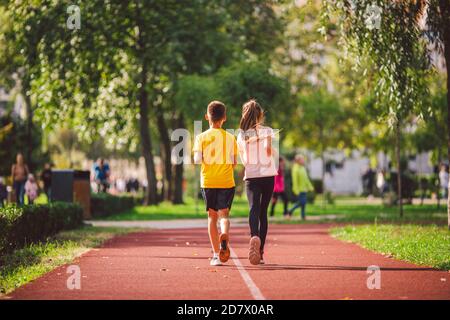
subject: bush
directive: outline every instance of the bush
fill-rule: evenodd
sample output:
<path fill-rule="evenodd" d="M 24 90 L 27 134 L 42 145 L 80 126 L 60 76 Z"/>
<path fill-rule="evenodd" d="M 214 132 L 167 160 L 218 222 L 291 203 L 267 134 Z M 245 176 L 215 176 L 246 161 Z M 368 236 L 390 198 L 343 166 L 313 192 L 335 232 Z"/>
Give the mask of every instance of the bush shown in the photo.
<path fill-rule="evenodd" d="M 72 229 L 77 227 L 82 224 L 82 218 L 83 212 L 81 207 L 76 204 L 56 202 L 48 205 L 32 205 L 21 207 L 11 206 L 0 209 L 0 254 L 9 251 L 13 249 L 22 247 L 30 243 L 42 241 L 62 230 Z"/>
<path fill-rule="evenodd" d="M 138 202 L 138 198 L 134 196 L 127 195 L 121 196 L 115 196 L 105 193 L 99 193 L 97 194 L 92 194 L 91 199 L 91 213 L 92 217 L 103 217 L 111 215 L 120 213 L 127 210 L 132 209 Z"/>

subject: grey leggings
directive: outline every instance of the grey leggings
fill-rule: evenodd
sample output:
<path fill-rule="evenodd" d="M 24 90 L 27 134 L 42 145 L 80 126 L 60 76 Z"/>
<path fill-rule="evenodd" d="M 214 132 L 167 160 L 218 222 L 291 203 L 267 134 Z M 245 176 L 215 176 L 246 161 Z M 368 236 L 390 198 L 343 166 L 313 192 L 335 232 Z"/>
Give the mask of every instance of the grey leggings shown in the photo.
<path fill-rule="evenodd" d="M 263 252 L 268 226 L 268 222 L 267 213 L 269 204 L 272 196 L 274 184 L 274 177 L 249 178 L 245 181 L 246 191 L 250 209 L 249 220 L 251 235 L 260 237 L 261 241 L 261 252 Z"/>

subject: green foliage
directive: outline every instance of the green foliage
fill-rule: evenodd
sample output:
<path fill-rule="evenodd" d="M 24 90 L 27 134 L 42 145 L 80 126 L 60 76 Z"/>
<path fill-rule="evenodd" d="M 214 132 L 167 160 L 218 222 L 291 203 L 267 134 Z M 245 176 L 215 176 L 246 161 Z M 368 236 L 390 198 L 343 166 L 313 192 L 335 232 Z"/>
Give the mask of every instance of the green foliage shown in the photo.
<path fill-rule="evenodd" d="M 125 234 L 137 230 L 130 228 L 116 228 L 83 226 L 83 227 L 68 231 L 63 231 L 50 238 L 46 241 L 41 243 L 35 243 L 2 256 L 0 256 L 0 297 L 13 291 L 17 288 L 27 283 L 36 279 L 57 267 L 71 262 L 81 254 L 92 248 L 100 245 L 105 241 L 117 235 Z"/>
<path fill-rule="evenodd" d="M 33 243 L 44 240 L 62 230 L 74 229 L 82 224 L 82 210 L 79 205 L 66 203 L 60 203 L 56 202 L 48 205 L 33 205 L 22 207 L 11 206 L 0 209 L 0 253 L 7 252 L 13 249 L 20 248 L 27 244 Z"/>
<path fill-rule="evenodd" d="M 349 1 L 340 0 L 332 3 L 326 1 L 322 2 L 325 8 L 324 13 L 325 18 L 332 12 L 337 14 L 338 23 L 342 36 L 343 43 L 350 53 L 355 53 L 356 65 L 364 70 L 373 68 L 375 77 L 375 95 L 380 115 L 388 119 L 391 125 L 408 117 L 411 113 L 422 114 L 426 108 L 422 103 L 427 93 L 427 86 L 424 79 L 428 72 L 428 61 L 426 45 L 419 23 L 424 11 L 423 2 L 395 1 L 376 1 L 366 0 L 358 1 L 352 6 Z M 379 28 L 372 25 L 368 19 L 368 13 L 375 4 L 380 9 Z"/>
<path fill-rule="evenodd" d="M 184 111 L 187 124 L 190 125 L 192 121 L 203 120 L 206 112 L 206 107 L 210 101 L 218 99 L 217 83 L 213 77 L 209 77 L 196 75 L 190 75 L 182 77 L 178 82 L 174 100 L 176 107 Z"/>
<path fill-rule="evenodd" d="M 241 112 L 241 106 L 248 100 L 253 98 L 257 100 L 266 112 L 266 121 L 273 126 L 284 124 L 283 115 L 289 115 L 290 99 L 289 87 L 286 80 L 274 74 L 267 63 L 256 61 L 249 61 L 247 62 L 238 62 L 234 63 L 228 67 L 222 68 L 217 75 L 216 80 L 220 98 L 228 105 L 229 109 L 228 116 L 229 120 L 235 120 L 227 125 L 237 128 L 238 123 L 236 120 L 240 118 Z"/>
<path fill-rule="evenodd" d="M 138 199 L 134 196 L 130 196 L 126 195 L 122 196 L 116 196 L 104 193 L 91 194 L 91 213 L 94 218 L 103 217 L 118 214 L 122 212 L 133 208 L 138 203 Z"/>
<path fill-rule="evenodd" d="M 10 126 L 8 127 L 10 128 L 0 135 L 0 157 L 2 160 L 0 163 L 0 176 L 10 176 L 12 163 L 15 163 L 16 158 L 16 154 L 20 152 L 24 154 L 27 148 L 26 137 L 26 124 L 20 119 L 8 115 L 0 118 L 0 129 Z M 38 167 L 42 166 L 48 159 L 48 155 L 43 152 L 39 147 L 42 139 L 42 130 L 37 127 L 33 127 L 32 144 L 33 142 L 33 163 Z"/>

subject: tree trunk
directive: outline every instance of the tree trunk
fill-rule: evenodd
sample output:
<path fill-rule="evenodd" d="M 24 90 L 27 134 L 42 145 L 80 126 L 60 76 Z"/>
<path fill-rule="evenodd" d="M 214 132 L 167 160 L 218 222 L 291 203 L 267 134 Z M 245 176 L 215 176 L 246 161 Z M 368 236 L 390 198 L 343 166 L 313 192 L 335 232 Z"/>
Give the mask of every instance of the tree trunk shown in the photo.
<path fill-rule="evenodd" d="M 173 166 L 174 174 L 173 172 L 174 182 L 174 187 L 172 203 L 175 204 L 180 204 L 184 203 L 183 198 L 183 182 L 184 168 L 183 163 L 181 164 L 177 164 Z M 180 114 L 177 121 L 177 128 L 183 128 L 184 126 L 184 121 L 183 114 Z M 180 155 L 180 156 L 184 157 L 184 154 Z"/>
<path fill-rule="evenodd" d="M 399 213 L 400 217 L 403 217 L 403 212 L 402 191 L 402 186 L 401 175 L 402 171 L 401 166 L 401 158 L 400 154 L 401 146 L 401 126 L 400 119 L 398 119 L 396 124 L 395 133 L 396 138 L 395 141 L 395 150 L 397 166 L 397 191 L 398 203 Z"/>
<path fill-rule="evenodd" d="M 145 161 L 147 179 L 148 183 L 144 199 L 144 205 L 157 204 L 157 185 L 155 168 L 154 159 L 152 151 L 152 144 L 149 130 L 148 107 L 148 93 L 146 89 L 147 85 L 147 69 L 144 63 L 141 74 L 141 85 L 139 95 L 139 101 L 140 103 L 139 108 L 140 120 L 139 118 L 140 126 L 140 135 L 142 151 Z"/>
<path fill-rule="evenodd" d="M 326 196 L 325 179 L 326 166 L 325 159 L 324 151 L 323 150 L 321 154 L 322 168 L 322 196 L 323 194 L 322 206 L 325 207 L 326 205 L 326 200 L 327 202 Z"/>
<path fill-rule="evenodd" d="M 447 157 L 450 165 L 450 4 L 448 0 L 440 0 L 439 3 L 441 13 L 443 21 L 442 22 L 442 28 L 444 48 L 444 54 L 446 63 L 447 79 L 447 103 L 448 111 L 447 126 L 448 148 L 448 153 Z M 448 228 L 450 231 L 450 181 L 449 179 L 448 192 L 447 204 L 448 222 Z"/>
<path fill-rule="evenodd" d="M 169 201 L 172 199 L 172 192 L 173 186 L 172 175 L 171 152 L 171 143 L 166 122 L 164 118 L 164 114 L 161 106 L 158 106 L 156 110 L 157 121 L 158 129 L 160 135 L 161 141 L 161 149 L 162 161 L 164 169 L 163 190 L 163 199 Z"/>
<path fill-rule="evenodd" d="M 26 105 L 26 143 L 27 143 L 25 156 L 26 162 L 29 168 L 30 172 L 33 172 L 34 166 L 32 155 L 33 151 L 33 111 L 31 103 L 31 97 L 27 94 L 29 91 L 29 86 L 24 83 L 23 86 L 23 93 Z"/>
<path fill-rule="evenodd" d="M 438 167 L 435 176 L 437 179 L 437 183 L 433 186 L 436 192 L 437 203 L 437 207 L 439 210 L 440 206 L 440 191 L 439 170 L 439 166 Z M 442 162 L 441 148 L 439 146 L 438 149 L 438 162 L 437 160 L 438 165 Z"/>

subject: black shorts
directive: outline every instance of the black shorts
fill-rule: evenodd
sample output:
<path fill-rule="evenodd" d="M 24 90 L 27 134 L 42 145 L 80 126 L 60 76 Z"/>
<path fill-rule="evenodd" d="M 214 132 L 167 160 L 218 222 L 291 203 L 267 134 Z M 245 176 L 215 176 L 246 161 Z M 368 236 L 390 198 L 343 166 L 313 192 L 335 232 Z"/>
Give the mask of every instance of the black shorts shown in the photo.
<path fill-rule="evenodd" d="M 207 212 L 210 208 L 216 211 L 223 209 L 231 209 L 232 204 L 235 192 L 235 187 L 230 188 L 201 188 L 202 195 L 205 202 Z"/>

